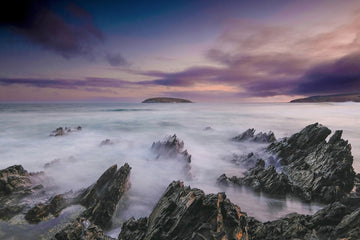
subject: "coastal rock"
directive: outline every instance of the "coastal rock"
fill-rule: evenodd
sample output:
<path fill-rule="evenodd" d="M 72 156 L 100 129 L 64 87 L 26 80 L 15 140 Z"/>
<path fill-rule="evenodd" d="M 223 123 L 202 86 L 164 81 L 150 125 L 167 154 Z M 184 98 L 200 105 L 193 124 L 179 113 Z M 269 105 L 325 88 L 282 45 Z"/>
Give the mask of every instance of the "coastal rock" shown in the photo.
<path fill-rule="evenodd" d="M 55 234 L 54 240 L 108 240 L 114 240 L 114 239 L 110 237 L 105 235 L 103 231 L 100 227 L 96 225 L 91 223 L 88 219 L 84 218 L 78 218 L 59 232 Z"/>
<path fill-rule="evenodd" d="M 191 155 L 186 151 L 188 150 L 184 150 L 184 142 L 182 141 L 174 134 L 173 136 L 170 136 L 164 141 L 153 142 L 152 146 L 151 147 L 151 151 L 156 155 L 154 159 L 176 159 L 183 162 L 184 164 L 184 170 L 185 174 L 189 177 L 191 177 L 190 168 L 191 170 L 190 162 L 191 164 Z"/>
<path fill-rule="evenodd" d="M 113 145 L 114 144 L 110 139 L 107 139 L 103 140 L 100 144 L 100 146 Z"/>
<path fill-rule="evenodd" d="M 256 164 L 254 168 L 252 168 L 247 172 L 245 177 L 241 178 L 233 177 L 228 179 L 225 174 L 221 175 L 218 179 L 218 183 L 227 184 L 231 182 L 238 185 L 243 185 L 248 186 L 257 191 L 262 191 L 271 194 L 282 195 L 291 192 L 292 188 L 287 176 L 283 173 L 277 173 L 274 166 L 269 166 L 265 169 L 265 163 L 263 159 L 258 159 Z"/>
<path fill-rule="evenodd" d="M 52 132 L 50 135 L 51 136 L 63 136 L 68 134 L 68 133 L 80 131 L 83 129 L 81 128 L 83 127 L 79 126 L 74 128 L 68 127 L 59 127 L 53 131 Z"/>
<path fill-rule="evenodd" d="M 339 202 L 335 202 L 318 211 L 318 212 L 311 216 L 294 213 L 286 215 L 286 216 L 277 220 L 263 223 L 253 218 L 248 218 L 248 231 L 250 240 L 262 240 L 285 239 L 311 239 L 315 240 L 336 239 L 359 239 L 360 233 L 360 208 L 351 212 L 349 207 L 344 205 Z"/>
<path fill-rule="evenodd" d="M 89 187 L 79 194 L 76 201 L 87 208 L 82 215 L 82 216 L 86 218 L 95 224 L 101 227 L 108 227 L 111 223 L 111 219 L 116 209 L 116 207 L 119 201 L 129 188 L 130 187 L 129 178 L 131 167 L 126 163 L 117 170 L 117 165 L 114 165 L 105 171 L 95 184 Z"/>
<path fill-rule="evenodd" d="M 353 160 L 351 153 L 351 145 L 346 141 L 341 138 L 342 131 L 338 130 L 331 137 L 327 143 L 326 138 L 330 135 L 331 131 L 327 128 L 317 123 L 306 127 L 298 133 L 294 134 L 290 138 L 286 138 L 280 141 L 272 143 L 267 149 L 270 152 L 277 155 L 280 160 L 283 172 L 288 176 L 289 180 L 298 192 L 297 195 L 307 200 L 316 200 L 324 202 L 332 202 L 338 200 L 343 196 L 351 191 L 354 185 L 354 181 L 355 173 L 352 166 Z"/>
<path fill-rule="evenodd" d="M 162 97 L 158 97 L 156 98 L 150 98 L 143 101 L 141 102 L 144 103 L 193 103 L 190 100 L 178 98 Z"/>
<path fill-rule="evenodd" d="M 182 182 L 175 181 L 170 184 L 162 197 L 148 218 L 141 218 L 136 221 L 132 218 L 126 222 L 124 224 L 118 238 L 120 240 L 166 240 L 170 239 L 177 240 L 187 240 L 194 239 L 198 240 L 205 239 L 209 240 L 222 239 L 235 239 L 240 240 L 248 238 L 246 227 L 246 215 L 241 212 L 240 208 L 230 202 L 226 197 L 225 193 L 211 194 L 207 195 L 201 190 L 184 186 Z"/>
<path fill-rule="evenodd" d="M 28 173 L 21 165 L 14 165 L 0 171 L 0 219 L 7 220 L 20 213 L 25 209 L 28 208 L 28 203 L 22 201 L 23 198 L 41 190 L 44 187 L 41 185 L 36 185 L 33 180 L 36 175 L 40 175 L 42 173 L 32 174 Z"/>
<path fill-rule="evenodd" d="M 276 139 L 274 133 L 270 131 L 267 133 L 265 133 L 261 132 L 255 135 L 255 130 L 256 129 L 253 128 L 249 129 L 237 136 L 231 139 L 234 141 L 240 142 L 245 141 L 249 141 L 259 143 L 270 143 L 276 141 Z"/>

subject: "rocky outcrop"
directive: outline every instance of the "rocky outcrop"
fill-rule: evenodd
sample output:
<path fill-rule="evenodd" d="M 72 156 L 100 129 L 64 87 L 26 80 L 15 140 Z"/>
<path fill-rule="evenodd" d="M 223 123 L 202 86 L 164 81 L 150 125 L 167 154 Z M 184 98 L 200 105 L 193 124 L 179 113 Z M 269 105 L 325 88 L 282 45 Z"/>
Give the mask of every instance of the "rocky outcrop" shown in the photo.
<path fill-rule="evenodd" d="M 40 191 L 43 187 L 42 185 L 36 185 L 33 179 L 34 176 L 42 173 L 35 174 L 31 174 L 26 171 L 21 165 L 16 165 L 0 170 L 0 219 L 7 220 L 20 213 L 29 206 L 21 200 L 25 197 L 36 192 Z"/>
<path fill-rule="evenodd" d="M 225 193 L 212 194 L 206 195 L 201 190 L 188 187 L 184 187 L 182 182 L 177 181 L 170 184 L 162 197 L 148 218 L 141 218 L 136 221 L 133 218 L 124 223 L 118 240 L 166 240 L 170 239 L 177 240 L 204 239 L 211 240 L 220 239 L 239 240 L 248 238 L 246 227 L 246 215 L 242 213 L 239 207 L 231 203 L 226 197 Z"/>
<path fill-rule="evenodd" d="M 241 178 L 233 177 L 229 178 L 224 174 L 218 178 L 218 182 L 224 184 L 228 185 L 229 182 L 239 185 L 244 185 L 250 187 L 256 191 L 262 191 L 270 194 L 277 195 L 281 195 L 292 192 L 292 186 L 289 181 L 288 177 L 283 173 L 277 173 L 274 166 L 270 166 L 265 169 L 265 162 L 261 159 L 259 159 L 254 168 L 252 168 L 247 172 L 245 177 Z"/>
<path fill-rule="evenodd" d="M 191 175 L 190 171 L 191 167 L 190 165 L 191 161 L 191 155 L 186 151 L 188 150 L 184 150 L 184 142 L 182 141 L 174 134 L 173 136 L 169 136 L 165 141 L 162 141 L 154 142 L 151 147 L 151 151 L 155 154 L 155 159 L 175 159 L 180 161 L 184 163 L 184 172 L 190 179 Z"/>
<path fill-rule="evenodd" d="M 59 127 L 53 131 L 52 132 L 50 135 L 51 136 L 63 136 L 68 134 L 72 132 L 77 132 L 82 130 L 82 128 L 83 127 L 79 126 L 75 128 L 67 127 Z"/>
<path fill-rule="evenodd" d="M 155 98 L 149 98 L 141 102 L 144 103 L 192 103 L 192 101 L 185 99 L 178 98 L 162 97 L 159 97 Z"/>
<path fill-rule="evenodd" d="M 341 138 L 342 131 L 336 131 L 326 143 L 326 138 L 330 135 L 331 131 L 327 128 L 317 123 L 306 127 L 298 133 L 295 134 L 278 142 L 273 143 L 268 147 L 268 151 L 277 155 L 280 160 L 282 170 L 288 177 L 293 186 L 301 192 L 298 195 L 307 200 L 317 200 L 325 202 L 332 202 L 338 200 L 347 193 L 351 191 L 354 185 L 354 181 L 355 173 L 352 166 L 353 160 L 351 152 L 351 145 L 346 141 Z"/>
<path fill-rule="evenodd" d="M 355 174 L 352 166 L 353 158 L 351 154 L 351 147 L 349 143 L 341 138 L 342 131 L 336 131 L 327 142 L 326 138 L 330 135 L 331 131 L 327 128 L 317 123 L 305 127 L 302 131 L 287 138 L 274 142 L 267 147 L 267 153 L 275 155 L 275 158 L 269 155 L 265 161 L 261 159 L 255 154 L 251 154 L 238 158 L 235 162 L 243 162 L 252 164 L 255 160 L 259 162 L 252 168 L 245 173 L 245 177 L 239 178 L 235 177 L 229 178 L 223 175 L 217 181 L 226 184 L 230 182 L 240 185 L 246 185 L 256 190 L 271 193 L 283 194 L 290 193 L 299 197 L 304 200 L 310 201 L 315 200 L 327 203 L 333 202 L 338 200 L 351 191 L 354 185 L 354 178 Z M 265 169 L 265 163 L 270 166 Z"/>
<path fill-rule="evenodd" d="M 259 143 L 270 143 L 276 141 L 276 139 L 274 133 L 270 131 L 267 133 L 265 133 L 261 132 L 255 135 L 255 129 L 251 128 L 252 129 L 249 129 L 237 136 L 231 139 L 234 141 L 240 142 L 245 141 L 249 141 Z"/>
<path fill-rule="evenodd" d="M 85 218 L 78 218 L 59 232 L 55 234 L 54 240 L 108 240 L 114 240 L 114 239 L 110 237 L 105 235 L 103 231 L 100 227 L 96 225 L 91 223 L 90 221 Z"/>
<path fill-rule="evenodd" d="M 332 239 L 336 240 L 345 239 L 359 239 L 360 235 L 360 207 L 353 211 L 352 212 L 350 207 L 345 205 L 340 202 L 335 202 L 328 205 L 323 209 L 320 210 L 312 216 L 303 215 L 295 213 L 290 214 L 280 219 L 274 221 L 262 223 L 252 218 L 248 218 L 248 231 L 250 240 L 263 240 L 286 239 L 300 239 L 323 240 Z"/>
<path fill-rule="evenodd" d="M 86 189 L 76 198 L 76 202 L 78 202 L 87 208 L 82 215 L 93 223 L 102 227 L 108 227 L 111 223 L 111 219 L 116 209 L 117 204 L 122 197 L 129 188 L 130 187 L 129 180 L 128 182 L 131 168 L 126 162 L 122 167 L 117 170 L 117 165 L 114 165 L 104 172 L 94 185 L 91 186 Z"/>

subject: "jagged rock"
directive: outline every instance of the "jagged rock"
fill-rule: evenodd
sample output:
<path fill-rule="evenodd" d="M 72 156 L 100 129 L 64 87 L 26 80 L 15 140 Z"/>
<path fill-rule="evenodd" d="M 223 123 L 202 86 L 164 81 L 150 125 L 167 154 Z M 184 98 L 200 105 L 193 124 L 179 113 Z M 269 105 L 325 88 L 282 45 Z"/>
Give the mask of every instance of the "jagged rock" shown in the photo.
<path fill-rule="evenodd" d="M 263 240 L 286 239 L 311 239 L 315 240 L 336 239 L 359 239 L 360 233 L 360 208 L 351 212 L 349 207 L 337 202 L 328 205 L 311 216 L 303 215 L 295 213 L 286 216 L 280 219 L 273 221 L 262 223 L 253 218 L 247 218 L 248 232 L 250 240 Z"/>
<path fill-rule="evenodd" d="M 108 240 L 114 240 L 114 239 L 110 237 L 105 235 L 103 231 L 100 227 L 96 225 L 91 223 L 88 219 L 84 218 L 78 218 L 59 232 L 55 234 L 54 240 Z"/>
<path fill-rule="evenodd" d="M 351 145 L 346 141 L 341 138 L 342 131 L 336 131 L 327 143 L 325 139 L 331 132 L 329 129 L 317 123 L 304 127 L 302 131 L 280 141 L 272 143 L 266 150 L 277 155 L 280 159 L 283 171 L 288 177 L 294 188 L 300 191 L 296 194 L 307 200 L 316 200 L 324 202 L 332 202 L 338 200 L 347 193 L 351 191 L 354 185 L 354 179 L 355 173 L 352 166 L 353 158 L 351 154 Z"/>
<path fill-rule="evenodd" d="M 100 144 L 100 146 L 111 145 L 114 143 L 109 139 L 107 139 L 103 140 Z"/>
<path fill-rule="evenodd" d="M 206 195 L 201 190 L 183 186 L 183 183 L 178 181 L 170 184 L 162 197 L 148 218 L 142 218 L 136 221 L 133 218 L 125 222 L 119 235 L 119 240 L 166 240 L 170 239 L 175 240 L 188 240 L 192 239 L 197 240 L 208 239 L 206 240 L 225 239 L 234 240 L 247 239 L 246 220 L 246 215 L 241 212 L 240 208 L 230 202 L 226 197 L 225 193 L 212 194 Z"/>
<path fill-rule="evenodd" d="M 245 168 L 248 169 L 255 167 L 256 164 L 258 160 L 263 158 L 263 156 L 260 156 L 260 154 L 252 152 L 251 152 L 247 154 L 240 154 L 242 155 L 237 154 L 233 154 L 232 157 L 231 162 L 232 162 L 237 165 Z M 272 155 L 266 154 L 266 159 L 268 164 L 277 167 L 279 166 L 279 164 L 276 158 L 275 159 Z"/>
<path fill-rule="evenodd" d="M 75 203 L 74 199 L 68 196 L 65 196 L 65 194 L 59 194 L 54 197 L 50 199 L 47 203 L 38 203 L 25 214 L 25 219 L 30 223 L 37 223 L 47 218 L 50 214 L 56 217 L 61 213 L 61 211 L 72 204 L 76 204 Z"/>
<path fill-rule="evenodd" d="M 177 159 L 184 162 L 184 170 L 185 174 L 189 177 L 191 177 L 190 168 L 191 170 L 190 162 L 191 164 L 191 155 L 186 151 L 188 150 L 183 150 L 184 148 L 184 142 L 182 141 L 174 134 L 173 136 L 169 136 L 166 140 L 162 142 L 158 141 L 159 142 L 153 142 L 152 147 L 151 145 L 151 150 L 155 155 L 156 153 L 156 159 Z"/>
<path fill-rule="evenodd" d="M 67 127 L 59 127 L 53 131 L 52 132 L 50 135 L 51 136 L 62 136 L 67 134 L 71 132 L 75 132 L 80 131 L 83 129 L 81 128 L 83 127 L 79 126 L 75 128 Z"/>
<path fill-rule="evenodd" d="M 95 224 L 101 227 L 108 227 L 111 223 L 111 219 L 113 215 L 117 205 L 122 196 L 123 196 L 130 186 L 129 182 L 129 178 L 131 167 L 126 163 L 117 170 L 117 165 L 114 165 L 104 172 L 94 185 L 91 186 L 86 189 L 77 197 L 76 201 L 87 208 L 82 215 L 82 216 L 86 218 Z"/>
<path fill-rule="evenodd" d="M 218 183 L 227 184 L 231 182 L 238 185 L 243 185 L 248 186 L 257 191 L 262 191 L 271 194 L 276 194 L 276 195 L 289 193 L 293 189 L 286 175 L 282 173 L 277 173 L 274 166 L 270 166 L 266 169 L 264 160 L 258 159 L 256 164 L 254 168 L 252 168 L 247 172 L 245 177 L 241 178 L 233 177 L 228 179 L 225 174 L 221 175 L 218 179 Z"/>
<path fill-rule="evenodd" d="M 276 141 L 276 139 L 274 133 L 270 131 L 267 133 L 265 133 L 261 132 L 255 135 L 255 130 L 256 129 L 253 128 L 249 129 L 237 136 L 231 139 L 234 141 L 242 142 L 243 141 L 248 141 L 260 143 L 270 143 Z"/>
<path fill-rule="evenodd" d="M 23 198 L 41 190 L 44 187 L 41 185 L 35 185 L 32 178 L 42 173 L 32 174 L 28 173 L 21 165 L 15 165 L 4 169 L 0 171 L 0 219 L 7 220 L 20 213 L 26 208 L 28 208 L 28 204 L 21 201 Z"/>
<path fill-rule="evenodd" d="M 2 170 L 0 170 L 0 194 L 3 195 L 8 195 L 16 192 L 19 193 L 19 192 L 24 193 L 30 193 L 31 191 L 32 181 L 31 183 L 30 174 L 20 165 L 14 165 Z"/>

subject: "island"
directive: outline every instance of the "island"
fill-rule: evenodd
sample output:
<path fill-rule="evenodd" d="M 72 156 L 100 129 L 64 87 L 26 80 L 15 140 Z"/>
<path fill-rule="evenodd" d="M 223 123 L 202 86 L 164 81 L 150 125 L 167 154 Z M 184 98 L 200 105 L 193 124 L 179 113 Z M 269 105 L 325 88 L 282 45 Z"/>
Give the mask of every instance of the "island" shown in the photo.
<path fill-rule="evenodd" d="M 185 99 L 178 98 L 164 97 L 159 97 L 155 98 L 149 98 L 141 102 L 144 103 L 192 103 L 192 101 Z"/>
<path fill-rule="evenodd" d="M 313 96 L 305 98 L 297 99 L 289 101 L 292 103 L 304 103 L 323 102 L 349 102 L 347 101 L 356 102 L 360 102 L 360 93 L 353 93 L 349 94 L 341 94 L 331 95 Z"/>

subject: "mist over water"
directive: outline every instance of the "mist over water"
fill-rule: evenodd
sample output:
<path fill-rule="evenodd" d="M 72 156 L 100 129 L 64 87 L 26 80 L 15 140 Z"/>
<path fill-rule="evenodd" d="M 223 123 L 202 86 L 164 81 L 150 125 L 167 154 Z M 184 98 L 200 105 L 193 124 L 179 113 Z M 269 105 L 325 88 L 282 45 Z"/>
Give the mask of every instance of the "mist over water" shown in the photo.
<path fill-rule="evenodd" d="M 202 189 L 207 193 L 216 193 L 224 190 L 230 200 L 240 206 L 242 210 L 262 221 L 275 219 L 292 212 L 311 214 L 321 208 L 321 204 L 311 203 L 304 203 L 296 199 L 287 198 L 279 199 L 238 187 L 221 187 L 216 184 L 216 179 L 222 174 L 241 176 L 244 170 L 230 161 L 232 154 L 246 154 L 267 145 L 252 143 L 237 143 L 229 140 L 249 128 L 255 128 L 256 132 L 273 131 L 277 139 L 291 135 L 309 124 L 319 122 L 334 131 L 340 129 L 344 130 L 343 138 L 351 142 L 355 172 L 360 172 L 360 104 L 352 103 L 289 104 L 287 103 L 245 104 L 118 104 L 112 103 L 93 104 L 0 104 L 0 169 L 16 164 L 21 164 L 30 172 L 44 171 L 49 178 L 43 183 L 48 191 L 55 193 L 81 189 L 94 183 L 103 172 L 113 164 L 120 166 L 127 162 L 132 168 L 130 177 L 131 187 L 114 219 L 114 228 L 116 233 L 121 223 L 132 216 L 136 218 L 149 215 L 152 209 L 172 180 L 183 180 L 188 185 Z M 152 143 L 175 133 L 185 144 L 184 148 L 192 155 L 191 172 L 193 179 L 186 179 L 181 162 L 170 160 L 154 160 L 154 156 L 150 149 Z M 60 126 L 76 127 L 81 125 L 83 130 L 61 137 L 49 137 L 50 132 Z M 102 140 L 111 139 L 112 145 L 99 146 Z M 44 164 L 55 161 L 45 169 Z M 210 125 L 213 130 L 203 130 Z"/>

